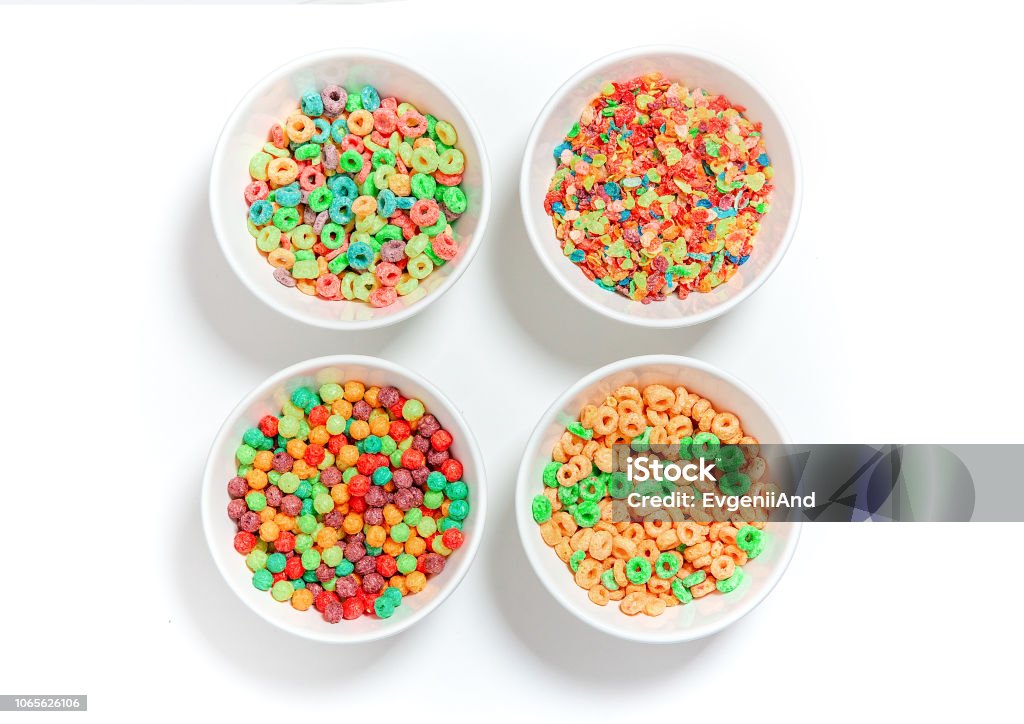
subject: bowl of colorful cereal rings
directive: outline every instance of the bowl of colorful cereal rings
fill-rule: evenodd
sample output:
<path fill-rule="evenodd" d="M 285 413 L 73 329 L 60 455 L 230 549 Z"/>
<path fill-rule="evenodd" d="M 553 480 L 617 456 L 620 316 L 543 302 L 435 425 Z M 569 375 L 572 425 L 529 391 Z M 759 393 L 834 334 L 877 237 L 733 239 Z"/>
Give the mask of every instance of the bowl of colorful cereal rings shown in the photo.
<path fill-rule="evenodd" d="M 465 576 L 480 544 L 486 508 L 485 471 L 477 444 L 461 413 L 440 391 L 417 374 L 398 365 L 372 357 L 348 355 L 312 359 L 280 371 L 254 389 L 230 414 L 213 443 L 204 476 L 200 513 L 209 548 L 222 577 L 245 604 L 265 620 L 290 633 L 325 642 L 350 643 L 382 638 L 404 630 L 438 607 Z"/>
<path fill-rule="evenodd" d="M 570 295 L 597 312 L 622 322 L 651 327 L 677 327 L 701 323 L 724 313 L 752 294 L 780 263 L 794 233 L 801 201 L 800 167 L 792 135 L 777 108 L 752 79 L 724 61 L 695 50 L 666 46 L 636 48 L 612 54 L 585 67 L 558 89 L 541 112 L 529 136 L 521 168 L 521 207 L 529 237 L 544 267 Z"/>
<path fill-rule="evenodd" d="M 422 310 L 457 281 L 477 252 L 490 211 L 489 167 L 479 131 L 458 99 L 437 80 L 403 60 L 374 50 L 336 49 L 302 57 L 274 71 L 248 92 L 227 121 L 213 157 L 209 195 L 212 221 L 220 246 L 234 272 L 256 296 L 282 313 L 305 323 L 340 330 L 364 329 L 396 323 Z"/>
<path fill-rule="evenodd" d="M 696 359 L 665 355 L 653 355 L 622 360 L 592 372 L 560 396 L 543 416 L 528 443 L 519 471 L 515 501 L 518 529 L 526 555 L 544 586 L 560 604 L 579 619 L 607 633 L 648 644 L 683 642 L 717 633 L 749 612 L 768 595 L 786 570 L 798 540 L 800 523 L 777 520 L 761 511 L 673 510 L 645 513 L 624 507 L 631 491 L 640 490 L 613 461 L 616 446 L 662 445 L 679 450 L 682 459 L 699 448 L 735 452 L 731 477 L 753 496 L 772 479 L 759 446 L 787 442 L 780 420 L 750 388 L 728 374 Z"/>

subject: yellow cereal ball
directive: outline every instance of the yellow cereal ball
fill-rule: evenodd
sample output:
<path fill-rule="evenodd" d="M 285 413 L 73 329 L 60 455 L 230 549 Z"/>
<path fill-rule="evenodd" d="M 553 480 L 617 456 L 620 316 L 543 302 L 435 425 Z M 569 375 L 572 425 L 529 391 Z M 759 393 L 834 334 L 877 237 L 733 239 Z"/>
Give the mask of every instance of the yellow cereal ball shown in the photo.
<path fill-rule="evenodd" d="M 304 441 L 294 438 L 289 440 L 286 446 L 287 453 L 293 458 L 297 460 L 303 458 L 306 450 L 306 445 Z"/>
<path fill-rule="evenodd" d="M 426 578 L 425 574 L 419 571 L 414 571 L 406 576 L 405 584 L 408 589 L 409 593 L 417 593 L 423 590 L 426 584 Z"/>
<path fill-rule="evenodd" d="M 259 529 L 259 536 L 263 541 L 272 542 L 278 539 L 280 532 L 279 526 L 272 520 L 268 520 L 261 525 Z"/>
<path fill-rule="evenodd" d="M 365 392 L 365 387 L 361 382 L 355 381 L 349 381 L 344 384 L 343 390 L 344 394 L 344 399 L 352 403 L 354 403 L 362 399 Z"/>
<path fill-rule="evenodd" d="M 369 424 L 365 421 L 361 420 L 355 420 L 351 425 L 349 431 L 349 437 L 356 440 L 362 440 L 369 436 L 370 432 Z"/>
<path fill-rule="evenodd" d="M 333 546 L 339 541 L 339 535 L 336 528 L 325 526 L 317 533 L 316 542 L 320 547 L 325 549 Z"/>
<path fill-rule="evenodd" d="M 273 465 L 273 453 L 267 450 L 259 450 L 256 454 L 252 464 L 252 467 L 261 471 L 266 472 L 272 469 Z"/>
<path fill-rule="evenodd" d="M 353 512 L 346 515 L 342 523 L 342 530 L 349 535 L 353 535 L 361 531 L 363 526 L 363 520 L 361 515 Z"/>
<path fill-rule="evenodd" d="M 352 403 L 342 397 L 332 403 L 331 409 L 333 414 L 338 415 L 346 419 L 350 418 L 352 415 Z"/>
<path fill-rule="evenodd" d="M 345 469 L 354 466 L 360 454 L 356 445 L 345 445 L 340 448 L 336 458 L 336 464 L 339 469 Z"/>
<path fill-rule="evenodd" d="M 382 547 L 386 539 L 387 534 L 384 528 L 378 525 L 374 525 L 369 527 L 366 533 L 366 543 L 370 546 L 377 548 Z"/>
<path fill-rule="evenodd" d="M 363 398 L 371 407 L 376 408 L 378 405 L 378 396 L 380 388 L 376 386 L 372 386 L 367 388 L 363 395 Z"/>
<path fill-rule="evenodd" d="M 382 437 L 388 434 L 390 427 L 390 423 L 387 414 L 371 416 L 369 423 L 369 429 L 370 433 L 378 437 Z"/>
<path fill-rule="evenodd" d="M 313 598 L 312 593 L 307 589 L 304 588 L 295 590 L 291 598 L 291 604 L 296 610 L 305 611 L 309 609 L 313 603 Z"/>
<path fill-rule="evenodd" d="M 255 490 L 262 490 L 268 485 L 268 476 L 264 471 L 254 468 L 252 468 L 247 472 L 245 477 L 250 487 Z"/>
<path fill-rule="evenodd" d="M 323 446 L 326 445 L 330 438 L 330 435 L 325 426 L 321 425 L 311 428 L 309 435 L 309 442 Z"/>

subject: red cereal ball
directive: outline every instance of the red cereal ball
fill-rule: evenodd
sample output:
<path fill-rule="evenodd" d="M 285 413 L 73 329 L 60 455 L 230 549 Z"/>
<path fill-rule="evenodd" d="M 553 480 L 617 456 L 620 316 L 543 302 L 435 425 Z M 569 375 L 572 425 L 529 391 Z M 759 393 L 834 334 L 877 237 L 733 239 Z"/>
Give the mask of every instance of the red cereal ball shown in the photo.
<path fill-rule="evenodd" d="M 388 408 L 389 412 L 394 419 L 402 419 L 402 409 L 407 399 L 401 396 L 399 396 L 398 400 Z"/>
<path fill-rule="evenodd" d="M 338 455 L 342 447 L 348 444 L 347 438 L 343 435 L 339 434 L 330 437 L 326 449 L 336 456 Z"/>
<path fill-rule="evenodd" d="M 358 457 L 356 464 L 357 471 L 364 476 L 369 476 L 380 466 L 378 458 L 375 455 L 367 453 L 363 453 Z"/>
<path fill-rule="evenodd" d="M 313 443 L 307 445 L 304 455 L 304 460 L 311 466 L 315 467 L 322 463 L 325 457 L 325 450 L 323 446 Z"/>
<path fill-rule="evenodd" d="M 235 550 L 241 554 L 246 555 L 251 552 L 256 545 L 257 541 L 256 536 L 249 532 L 243 531 L 239 531 L 234 537 L 233 543 Z"/>
<path fill-rule="evenodd" d="M 343 618 L 347 620 L 355 619 L 361 616 L 364 610 L 364 607 L 361 601 L 356 597 L 351 597 L 342 602 L 343 614 Z"/>
<path fill-rule="evenodd" d="M 401 455 L 401 463 L 402 467 L 411 470 L 423 467 L 425 463 L 425 456 L 419 451 L 413 448 L 409 448 Z"/>
<path fill-rule="evenodd" d="M 400 443 L 406 439 L 411 435 L 411 428 L 407 422 L 403 419 L 399 419 L 391 422 L 389 428 L 389 435 L 396 443 Z"/>
<path fill-rule="evenodd" d="M 281 531 L 278 537 L 274 542 L 274 546 L 275 550 L 282 553 L 286 553 L 294 550 L 296 541 L 294 534 L 289 531 Z"/>
<path fill-rule="evenodd" d="M 301 562 L 301 558 L 297 556 L 293 556 L 287 560 L 284 571 L 288 578 L 292 580 L 300 578 L 306 572 Z"/>
<path fill-rule="evenodd" d="M 453 458 L 450 458 L 441 465 L 440 471 L 450 483 L 460 480 L 463 474 L 463 465 L 457 460 Z"/>
<path fill-rule="evenodd" d="M 350 479 L 348 485 L 348 491 L 350 496 L 357 497 L 365 496 L 368 491 L 371 484 L 370 478 L 365 475 L 357 474 Z"/>
<path fill-rule="evenodd" d="M 390 460 L 388 456 L 382 453 L 374 454 L 378 464 L 377 467 L 388 467 L 390 464 Z"/>
<path fill-rule="evenodd" d="M 377 556 L 375 563 L 377 572 L 387 578 L 391 577 L 397 573 L 397 566 L 396 559 L 389 555 L 384 554 Z"/>
<path fill-rule="evenodd" d="M 431 447 L 435 450 L 440 451 L 447 450 L 453 442 L 453 438 L 451 434 L 442 429 L 435 432 L 430 438 Z"/>
<path fill-rule="evenodd" d="M 380 594 L 364 594 L 364 613 L 369 614 L 374 614 L 374 603 Z"/>
<path fill-rule="evenodd" d="M 442 534 L 442 543 L 449 549 L 454 550 L 462 546 L 464 542 L 464 536 L 463 532 L 456 528 L 450 528 Z"/>
<path fill-rule="evenodd" d="M 365 512 L 368 506 L 364 497 L 352 497 L 349 501 L 349 511 L 361 514 Z"/>
<path fill-rule="evenodd" d="M 330 416 L 330 411 L 325 405 L 318 405 L 311 410 L 308 416 L 308 422 L 310 427 L 315 427 L 326 424 L 327 420 Z"/>
<path fill-rule="evenodd" d="M 259 421 L 258 428 L 266 437 L 275 437 L 278 433 L 278 418 L 271 415 L 266 415 Z"/>
<path fill-rule="evenodd" d="M 287 580 L 288 576 L 284 570 L 273 575 L 273 582 L 276 583 L 280 581 Z"/>
<path fill-rule="evenodd" d="M 315 608 L 322 613 L 329 604 L 333 602 L 340 602 L 340 600 L 336 594 L 332 591 L 328 591 L 324 590 L 315 597 Z"/>

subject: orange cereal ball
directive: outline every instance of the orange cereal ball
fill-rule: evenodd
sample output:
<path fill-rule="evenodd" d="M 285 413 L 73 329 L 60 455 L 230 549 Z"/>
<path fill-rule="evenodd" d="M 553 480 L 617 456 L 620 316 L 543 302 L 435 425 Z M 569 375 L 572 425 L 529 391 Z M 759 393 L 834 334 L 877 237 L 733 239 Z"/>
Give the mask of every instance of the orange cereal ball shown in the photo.
<path fill-rule="evenodd" d="M 348 468 L 354 466 L 360 454 L 358 448 L 354 445 L 345 445 L 340 448 L 336 456 L 336 466 L 342 469 Z"/>
<path fill-rule="evenodd" d="M 424 539 L 417 536 L 411 536 L 405 543 L 405 552 L 414 556 L 418 556 L 424 553 L 426 548 L 426 544 Z"/>
<path fill-rule="evenodd" d="M 295 518 L 284 513 L 278 513 L 274 518 L 274 522 L 278 527 L 280 531 L 290 531 L 295 529 Z"/>
<path fill-rule="evenodd" d="M 376 408 L 378 405 L 378 396 L 380 389 L 378 386 L 372 386 L 367 388 L 363 395 L 363 399 L 372 407 Z"/>
<path fill-rule="evenodd" d="M 396 557 L 404 552 L 404 545 L 390 538 L 384 542 L 382 549 L 384 553 L 393 557 Z"/>
<path fill-rule="evenodd" d="M 347 514 L 342 521 L 342 530 L 349 535 L 353 535 L 360 532 L 363 527 L 363 521 L 362 516 L 357 513 L 352 512 Z"/>
<path fill-rule="evenodd" d="M 383 507 L 383 516 L 386 523 L 390 526 L 395 525 L 403 520 L 404 516 L 403 512 L 398 507 L 391 503 L 389 503 Z"/>
<path fill-rule="evenodd" d="M 261 471 L 266 472 L 272 469 L 273 465 L 273 453 L 267 450 L 261 450 L 256 453 L 252 465 L 252 467 Z"/>
<path fill-rule="evenodd" d="M 276 515 L 276 510 L 268 505 L 259 512 L 259 517 L 262 523 L 273 520 Z"/>
<path fill-rule="evenodd" d="M 268 475 L 263 471 L 252 467 L 246 474 L 245 478 L 252 489 L 257 490 L 262 490 L 268 485 Z"/>
<path fill-rule="evenodd" d="M 377 548 L 382 547 L 386 539 L 387 534 L 383 526 L 375 525 L 369 527 L 366 533 L 366 543 L 370 546 Z"/>
<path fill-rule="evenodd" d="M 296 438 L 292 438 L 286 445 L 286 451 L 294 459 L 298 460 L 304 457 L 306 449 L 306 443 Z"/>
<path fill-rule="evenodd" d="M 311 429 L 309 435 L 309 442 L 319 445 L 326 445 L 330 439 L 330 435 L 325 426 L 321 425 Z"/>
<path fill-rule="evenodd" d="M 425 574 L 419 571 L 413 571 L 406 576 L 405 583 L 409 593 L 417 593 L 423 590 L 426 584 L 426 578 Z"/>
<path fill-rule="evenodd" d="M 331 407 L 333 414 L 338 415 L 346 419 L 351 418 L 353 408 L 351 402 L 343 398 L 340 398 L 333 402 Z"/>
<path fill-rule="evenodd" d="M 292 472 L 301 479 L 308 479 L 317 473 L 316 469 L 301 459 L 297 459 L 293 465 Z"/>
<path fill-rule="evenodd" d="M 350 498 L 346 484 L 339 484 L 330 489 L 330 494 L 332 498 L 337 505 L 340 505 L 348 502 Z"/>
<path fill-rule="evenodd" d="M 362 382 L 354 381 L 348 381 L 343 386 L 344 399 L 351 403 L 359 402 L 362 399 L 365 392 L 365 387 Z"/>
<path fill-rule="evenodd" d="M 370 428 L 368 422 L 361 420 L 355 420 L 351 425 L 349 429 L 349 437 L 356 440 L 362 440 L 370 435 Z"/>
<path fill-rule="evenodd" d="M 390 427 L 390 423 L 387 414 L 378 414 L 371 417 L 369 421 L 369 430 L 371 434 L 380 437 L 387 435 Z"/>
<path fill-rule="evenodd" d="M 339 539 L 339 535 L 336 528 L 325 526 L 316 534 L 316 544 L 325 549 L 336 545 Z"/>
<path fill-rule="evenodd" d="M 293 594 L 291 598 L 291 604 L 296 610 L 305 611 L 309 609 L 313 603 L 313 596 L 309 589 L 297 589 Z"/>
<path fill-rule="evenodd" d="M 406 584 L 406 577 L 400 574 L 396 574 L 389 579 L 388 584 L 389 586 L 397 589 L 403 596 L 407 595 L 408 591 Z"/>

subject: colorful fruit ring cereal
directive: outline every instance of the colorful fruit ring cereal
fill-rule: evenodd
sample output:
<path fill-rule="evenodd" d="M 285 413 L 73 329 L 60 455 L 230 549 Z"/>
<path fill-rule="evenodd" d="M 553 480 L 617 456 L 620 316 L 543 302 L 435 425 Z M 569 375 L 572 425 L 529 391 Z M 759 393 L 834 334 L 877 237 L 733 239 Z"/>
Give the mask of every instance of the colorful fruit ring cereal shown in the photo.
<path fill-rule="evenodd" d="M 296 387 L 277 415 L 266 415 L 245 431 L 236 452 L 237 475 L 227 482 L 227 514 L 237 527 L 233 545 L 252 572 L 252 585 L 301 612 L 313 608 L 330 624 L 369 614 L 388 619 L 406 596 L 422 591 L 431 577 L 443 571 L 448 557 L 464 544 L 463 524 L 471 510 L 461 462 L 450 454 L 453 437 L 417 399 L 406 399 L 396 387 L 367 387 L 354 379 L 341 384 L 329 383 L 315 389 Z"/>
<path fill-rule="evenodd" d="M 743 495 L 755 481 L 762 486 L 766 467 L 755 438 L 745 434 L 738 416 L 715 409 L 711 401 L 682 387 L 651 384 L 641 389 L 626 385 L 582 408 L 577 420 L 568 422 L 541 474 L 541 492 L 531 499 L 531 513 L 544 541 L 567 566 L 577 584 L 587 590 L 590 601 L 601 606 L 615 600 L 624 614 L 658 616 L 671 606 L 689 603 L 713 592 L 730 593 L 743 582 L 743 565 L 763 552 L 768 539 L 764 531 L 767 509 L 741 509 L 736 513 L 714 509 L 706 522 L 684 515 L 680 521 L 660 511 L 648 512 L 645 518 L 622 504 L 634 487 L 625 474 L 614 469 L 612 447 L 621 444 L 678 446 L 679 457 L 713 456 L 718 470 L 717 488 L 727 495 Z"/>
<path fill-rule="evenodd" d="M 553 151 L 557 166 L 543 203 L 565 256 L 598 286 L 643 303 L 665 300 L 671 293 L 683 299 L 691 292 L 707 292 L 732 278 L 753 252 L 761 217 L 768 211 L 774 172 L 761 135 L 761 124 L 746 118 L 742 107 L 704 89 L 688 87 L 653 73 L 622 82 L 608 82 Z"/>
<path fill-rule="evenodd" d="M 381 95 L 371 86 L 348 90 L 331 84 L 320 91 L 304 94 L 292 114 L 269 130 L 267 143 L 251 157 L 248 170 L 251 180 L 242 193 L 248 209 L 248 226 L 258 249 L 274 268 L 273 275 L 281 284 L 322 299 L 359 301 L 382 308 L 415 291 L 426 277 L 457 256 L 460 247 L 453 226 L 467 208 L 467 197 L 460 186 L 467 159 L 458 146 L 458 133 L 452 124 L 420 112 L 409 103 Z M 382 261 L 391 265 L 383 275 L 376 272 Z"/>

